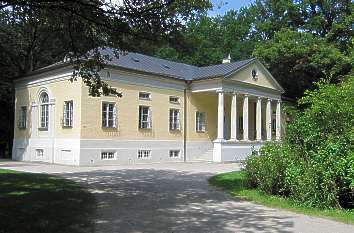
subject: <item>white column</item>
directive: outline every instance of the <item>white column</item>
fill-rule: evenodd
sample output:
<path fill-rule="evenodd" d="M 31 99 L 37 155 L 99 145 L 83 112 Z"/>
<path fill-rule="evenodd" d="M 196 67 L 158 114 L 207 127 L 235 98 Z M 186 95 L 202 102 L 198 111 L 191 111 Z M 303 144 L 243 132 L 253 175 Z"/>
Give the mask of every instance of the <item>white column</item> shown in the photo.
<path fill-rule="evenodd" d="M 248 142 L 249 138 L 248 133 L 249 135 L 248 129 L 249 121 L 248 117 L 249 113 L 249 98 L 247 94 L 244 95 L 243 106 L 243 140 Z"/>
<path fill-rule="evenodd" d="M 271 99 L 267 99 L 266 110 L 266 132 L 267 138 L 265 139 L 270 140 L 272 139 L 271 122 L 272 124 L 271 120 L 272 116 L 271 105 Z"/>
<path fill-rule="evenodd" d="M 235 141 L 237 140 L 237 94 L 235 93 L 233 93 L 231 105 L 231 136 L 230 140 Z"/>
<path fill-rule="evenodd" d="M 257 141 L 261 141 L 262 139 L 262 107 L 262 101 L 261 97 L 258 97 L 257 101 L 256 110 L 256 139 Z"/>
<path fill-rule="evenodd" d="M 224 139 L 224 93 L 225 92 L 221 91 L 219 92 L 218 93 L 218 117 L 217 134 L 217 139 L 222 140 Z"/>
<path fill-rule="evenodd" d="M 281 101 L 279 100 L 277 101 L 276 112 L 276 140 L 281 140 Z"/>

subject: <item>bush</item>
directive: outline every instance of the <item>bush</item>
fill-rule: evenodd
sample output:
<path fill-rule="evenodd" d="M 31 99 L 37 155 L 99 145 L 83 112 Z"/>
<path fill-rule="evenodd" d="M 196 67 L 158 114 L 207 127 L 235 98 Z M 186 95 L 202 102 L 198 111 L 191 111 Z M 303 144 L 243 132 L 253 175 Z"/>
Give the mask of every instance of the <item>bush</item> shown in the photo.
<path fill-rule="evenodd" d="M 316 91 L 309 92 L 299 103 L 305 108 L 304 112 L 299 112 L 288 126 L 286 137 L 283 144 L 268 143 L 261 148 L 259 156 L 253 155 L 247 160 L 245 168 L 249 184 L 267 193 L 288 196 L 306 206 L 326 208 L 334 207 L 339 208 L 354 208 L 354 103 L 354 78 L 350 77 L 339 86 L 331 84 L 319 83 Z"/>
<path fill-rule="evenodd" d="M 267 193 L 279 195 L 285 194 L 288 192 L 285 188 L 285 171 L 287 164 L 287 149 L 286 147 L 273 142 L 270 142 L 263 146 L 259 152 L 261 156 L 258 156 L 258 153 L 253 153 L 247 161 L 246 164 L 246 176 L 248 181 L 248 185 L 252 187 L 256 187 L 262 191 Z"/>

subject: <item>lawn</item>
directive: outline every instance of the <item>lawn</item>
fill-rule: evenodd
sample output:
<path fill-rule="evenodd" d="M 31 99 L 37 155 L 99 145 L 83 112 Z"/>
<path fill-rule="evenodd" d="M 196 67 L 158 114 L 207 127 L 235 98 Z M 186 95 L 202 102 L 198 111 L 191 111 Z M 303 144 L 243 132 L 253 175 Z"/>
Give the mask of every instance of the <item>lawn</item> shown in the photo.
<path fill-rule="evenodd" d="M 42 174 L 37 174 L 18 172 L 0 169 L 0 233 L 65 233 L 93 232 L 93 216 L 95 212 L 95 198 L 85 188 L 72 181 L 60 177 Z"/>
<path fill-rule="evenodd" d="M 217 187 L 219 187 L 228 192 L 232 195 L 241 199 L 250 201 L 259 204 L 274 208 L 284 209 L 289 210 L 294 212 L 308 215 L 324 217 L 350 224 L 354 224 L 354 210 L 334 210 L 336 209 L 327 210 L 305 207 L 300 206 L 295 203 L 289 199 L 265 194 L 261 192 L 254 189 L 247 188 L 245 181 L 245 173 L 241 171 L 235 172 L 221 174 L 214 176 L 209 179 L 209 183 Z"/>

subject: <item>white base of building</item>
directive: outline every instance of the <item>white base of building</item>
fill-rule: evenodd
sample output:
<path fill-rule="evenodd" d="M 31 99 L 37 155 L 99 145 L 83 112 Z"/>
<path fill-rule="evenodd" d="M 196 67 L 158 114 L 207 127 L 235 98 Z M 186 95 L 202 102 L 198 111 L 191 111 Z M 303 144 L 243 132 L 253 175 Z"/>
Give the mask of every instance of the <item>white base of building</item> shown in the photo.
<path fill-rule="evenodd" d="M 261 143 L 254 142 L 208 141 L 187 141 L 185 146 L 183 141 L 175 140 L 118 140 L 96 139 L 83 139 L 73 138 L 69 139 L 53 138 L 49 138 L 15 139 L 13 146 L 13 159 L 21 161 L 33 161 L 60 164 L 82 166 L 110 165 L 119 164 L 134 164 L 147 163 L 170 162 L 197 161 L 212 161 L 216 162 L 233 161 L 241 161 L 246 159 L 252 152 L 252 150 L 259 150 Z M 138 150 L 150 150 L 152 155 L 148 158 L 138 158 Z M 101 159 L 101 152 L 115 152 L 114 159 Z M 179 157 L 170 157 L 170 150 L 179 150 Z M 184 147 L 186 147 L 186 158 L 184 155 Z"/>
<path fill-rule="evenodd" d="M 239 141 L 219 140 L 215 140 L 214 142 L 213 155 L 213 161 L 216 162 L 237 162 L 246 160 L 248 156 L 249 156 L 255 151 L 259 151 L 259 150 L 263 143 L 262 142 L 248 141 Z"/>

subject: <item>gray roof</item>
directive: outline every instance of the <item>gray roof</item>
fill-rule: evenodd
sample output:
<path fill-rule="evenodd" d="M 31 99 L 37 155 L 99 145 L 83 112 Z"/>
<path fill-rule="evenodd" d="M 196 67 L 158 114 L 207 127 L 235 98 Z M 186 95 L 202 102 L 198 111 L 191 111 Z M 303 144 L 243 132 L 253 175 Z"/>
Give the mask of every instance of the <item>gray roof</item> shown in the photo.
<path fill-rule="evenodd" d="M 165 76 L 178 79 L 185 80 L 198 80 L 226 76 L 231 73 L 236 71 L 241 68 L 250 63 L 253 59 L 244 60 L 230 63 L 201 67 L 180 63 L 158 58 L 137 53 L 126 53 L 120 54 L 118 58 L 115 55 L 112 49 L 106 48 L 99 51 L 103 55 L 109 55 L 111 59 L 106 63 L 109 65 L 137 71 L 146 72 Z"/>

